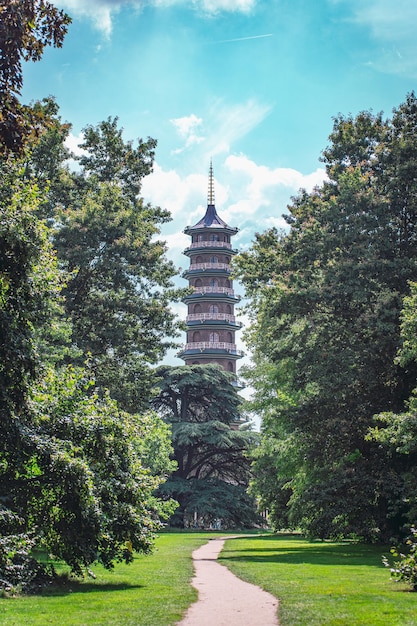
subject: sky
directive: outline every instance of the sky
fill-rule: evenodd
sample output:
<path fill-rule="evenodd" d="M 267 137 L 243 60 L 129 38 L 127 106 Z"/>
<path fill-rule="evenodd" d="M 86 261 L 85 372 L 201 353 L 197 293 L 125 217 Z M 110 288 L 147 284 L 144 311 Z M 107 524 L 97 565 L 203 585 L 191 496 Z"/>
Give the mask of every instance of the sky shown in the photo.
<path fill-rule="evenodd" d="M 209 166 L 213 159 L 216 209 L 229 225 L 240 227 L 233 243 L 240 250 L 248 249 L 255 234 L 272 226 L 283 227 L 285 208 L 301 187 L 310 190 L 326 178 L 320 155 L 327 145 L 334 117 L 369 110 L 389 116 L 417 86 L 417 4 L 416 0 L 205 0 L 54 0 L 55 5 L 67 11 L 73 19 L 62 49 L 47 49 L 41 61 L 25 65 L 22 98 L 25 103 L 51 95 L 56 96 L 63 120 L 72 123 L 71 147 L 76 150 L 83 127 L 117 115 L 126 140 L 151 137 L 158 141 L 153 173 L 144 180 L 142 192 L 146 200 L 170 210 L 173 220 L 162 230 L 168 246 L 168 257 L 183 270 L 189 261 L 181 254 L 190 239 L 182 233 L 185 226 L 196 223 L 206 210 Z M 178 305 L 178 313 L 185 318 L 185 305 Z M 183 363 L 171 355 L 173 365 Z"/>

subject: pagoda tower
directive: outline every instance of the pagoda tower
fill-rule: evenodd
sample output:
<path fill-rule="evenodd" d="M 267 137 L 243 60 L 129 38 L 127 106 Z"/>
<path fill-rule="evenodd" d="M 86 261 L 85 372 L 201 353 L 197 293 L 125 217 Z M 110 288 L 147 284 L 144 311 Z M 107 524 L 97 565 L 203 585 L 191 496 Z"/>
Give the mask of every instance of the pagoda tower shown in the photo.
<path fill-rule="evenodd" d="M 218 215 L 215 208 L 213 170 L 210 162 L 207 210 L 203 218 L 193 226 L 187 226 L 183 232 L 191 237 L 191 245 L 184 250 L 184 254 L 190 259 L 190 265 L 182 276 L 188 280 L 193 292 L 182 300 L 188 305 L 188 313 L 186 318 L 187 332 L 187 342 L 178 355 L 187 365 L 215 363 L 221 365 L 225 370 L 236 373 L 236 361 L 243 356 L 243 352 L 236 349 L 235 336 L 236 331 L 241 328 L 241 323 L 236 321 L 234 307 L 240 300 L 240 296 L 235 295 L 231 277 L 230 262 L 233 255 L 237 253 L 237 249 L 232 249 L 231 238 L 238 232 L 238 228 L 229 227 Z"/>

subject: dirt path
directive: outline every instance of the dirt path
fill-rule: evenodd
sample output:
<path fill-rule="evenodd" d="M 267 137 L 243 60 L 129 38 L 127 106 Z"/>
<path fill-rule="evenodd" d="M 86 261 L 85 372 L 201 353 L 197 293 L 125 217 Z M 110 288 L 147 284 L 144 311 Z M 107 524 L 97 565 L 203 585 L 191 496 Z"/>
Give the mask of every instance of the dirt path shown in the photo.
<path fill-rule="evenodd" d="M 275 597 L 256 586 L 243 581 L 230 572 L 227 568 L 215 561 L 224 544 L 225 539 L 213 539 L 193 552 L 193 557 L 195 573 L 192 583 L 199 593 L 198 600 L 189 609 L 184 619 L 176 626 L 279 626 L 277 615 L 278 601 Z"/>

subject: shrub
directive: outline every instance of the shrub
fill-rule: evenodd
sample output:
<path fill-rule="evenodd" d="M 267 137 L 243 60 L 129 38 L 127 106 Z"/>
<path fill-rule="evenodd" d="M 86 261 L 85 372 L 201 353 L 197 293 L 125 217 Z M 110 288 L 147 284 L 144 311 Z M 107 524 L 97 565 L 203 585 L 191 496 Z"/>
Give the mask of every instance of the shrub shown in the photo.
<path fill-rule="evenodd" d="M 37 591 L 47 583 L 52 581 L 55 575 L 54 568 L 50 565 L 45 565 L 38 563 L 36 559 L 32 557 L 31 552 L 35 544 L 35 540 L 27 534 L 22 533 L 0 537 L 0 595 L 14 595 L 20 592 L 24 592 L 28 593 Z"/>
<path fill-rule="evenodd" d="M 385 566 L 390 568 L 391 576 L 398 582 L 405 582 L 410 585 L 413 591 L 417 591 L 417 529 L 413 526 L 410 528 L 412 535 L 407 539 L 406 544 L 409 548 L 406 554 L 401 553 L 397 548 L 393 547 L 390 551 L 392 555 L 399 559 L 391 565 L 386 557 L 383 557 L 383 562 Z"/>

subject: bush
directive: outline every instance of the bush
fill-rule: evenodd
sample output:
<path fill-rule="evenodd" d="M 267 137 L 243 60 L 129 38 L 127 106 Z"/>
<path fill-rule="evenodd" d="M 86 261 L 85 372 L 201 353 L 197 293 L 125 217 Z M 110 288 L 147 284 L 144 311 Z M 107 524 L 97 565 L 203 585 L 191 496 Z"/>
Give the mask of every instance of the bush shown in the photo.
<path fill-rule="evenodd" d="M 409 548 L 406 554 L 401 553 L 397 548 L 393 547 L 390 551 L 393 556 L 399 559 L 391 566 L 387 558 L 383 556 L 383 562 L 385 566 L 390 568 L 391 576 L 398 582 L 405 582 L 409 584 L 413 591 L 417 591 L 417 529 L 413 526 L 410 528 L 412 535 L 407 539 L 406 544 Z"/>
<path fill-rule="evenodd" d="M 55 576 L 55 571 L 51 565 L 44 565 L 40 563 L 30 554 L 35 544 L 35 539 L 27 534 L 21 533 L 19 534 L 11 534 L 0 538 L 0 595 L 14 595 L 20 592 L 32 593 L 39 590 L 47 583 L 52 581 Z"/>

